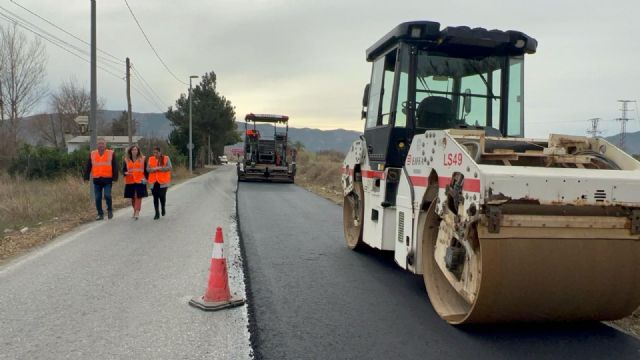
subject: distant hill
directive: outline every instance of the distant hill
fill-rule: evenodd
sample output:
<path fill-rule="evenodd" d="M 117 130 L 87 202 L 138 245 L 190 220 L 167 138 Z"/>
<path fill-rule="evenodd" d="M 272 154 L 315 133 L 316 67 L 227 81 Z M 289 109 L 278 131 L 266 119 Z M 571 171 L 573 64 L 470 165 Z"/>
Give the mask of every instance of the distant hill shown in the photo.
<path fill-rule="evenodd" d="M 640 154 L 640 131 L 632 133 L 627 133 L 625 137 L 625 151 L 630 154 Z M 617 146 L 620 138 L 620 134 L 604 138 L 610 142 Z"/>
<path fill-rule="evenodd" d="M 291 142 L 299 141 L 304 144 L 306 149 L 314 152 L 324 150 L 334 150 L 346 152 L 351 144 L 361 133 L 356 131 L 352 131 L 340 129 L 332 130 L 323 130 L 307 128 L 289 128 L 289 138 Z M 170 123 L 163 113 L 138 113 L 134 112 L 132 116 L 136 120 L 138 129 L 136 134 L 145 137 L 167 138 L 172 130 Z M 32 125 L 35 120 L 36 116 L 32 116 L 23 119 L 20 135 L 23 140 L 31 144 L 36 144 L 40 141 L 38 134 L 32 130 Z M 98 112 L 98 121 L 107 124 L 120 117 L 122 111 L 114 110 L 104 110 Z M 272 134 L 273 128 L 268 125 L 261 125 L 257 127 L 263 134 Z M 237 122 L 238 130 L 241 134 L 244 132 L 244 122 Z"/>
<path fill-rule="evenodd" d="M 146 137 L 167 138 L 172 129 L 169 120 L 161 113 L 139 113 L 133 112 L 132 117 L 136 120 L 138 128 L 137 134 Z M 21 123 L 20 136 L 22 140 L 30 144 L 36 145 L 40 142 L 39 134 L 34 130 L 34 126 L 37 116 L 31 116 L 23 119 Z M 98 112 L 98 122 L 104 124 L 110 124 L 114 119 L 118 119 L 123 111 L 109 110 L 103 110 Z"/>
<path fill-rule="evenodd" d="M 307 128 L 289 128 L 289 137 L 291 142 L 301 141 L 309 151 L 334 150 L 346 152 L 353 141 L 359 136 L 361 132 L 339 129 L 333 130 L 323 130 Z M 137 134 L 146 137 L 167 138 L 172 130 L 170 123 L 163 113 L 138 113 L 134 112 L 133 117 L 137 120 L 138 130 Z M 32 131 L 30 125 L 35 120 L 35 116 L 24 118 L 20 134 L 24 141 L 33 144 L 38 144 L 38 135 Z M 632 133 L 627 133 L 625 140 L 625 150 L 631 154 L 640 154 L 640 131 Z M 108 123 L 120 116 L 121 111 L 111 110 L 103 110 L 98 113 L 99 120 Z M 268 125 L 259 125 L 258 130 L 265 134 L 273 133 L 272 127 Z M 619 134 L 604 138 L 617 146 L 619 139 Z M 244 132 L 244 122 L 237 122 L 239 133 Z"/>
<path fill-rule="evenodd" d="M 137 135 L 148 137 L 167 138 L 172 130 L 170 123 L 163 113 L 141 113 L 133 112 L 132 117 L 136 120 L 138 128 L 137 131 Z M 101 119 L 106 122 L 110 122 L 114 119 L 118 119 L 123 111 L 104 110 L 99 112 L 98 119 Z"/>
<path fill-rule="evenodd" d="M 289 140 L 292 144 L 298 141 L 304 145 L 306 149 L 315 152 L 323 150 L 335 150 L 346 153 L 354 140 L 361 134 L 360 132 L 341 129 L 329 130 L 323 130 L 307 128 L 295 128 L 289 127 Z M 274 131 L 273 126 L 266 124 L 260 124 L 255 128 L 266 137 L 272 137 Z M 244 122 L 237 122 L 238 132 L 242 135 L 245 129 Z M 284 132 L 284 127 L 278 126 L 279 132 Z"/>

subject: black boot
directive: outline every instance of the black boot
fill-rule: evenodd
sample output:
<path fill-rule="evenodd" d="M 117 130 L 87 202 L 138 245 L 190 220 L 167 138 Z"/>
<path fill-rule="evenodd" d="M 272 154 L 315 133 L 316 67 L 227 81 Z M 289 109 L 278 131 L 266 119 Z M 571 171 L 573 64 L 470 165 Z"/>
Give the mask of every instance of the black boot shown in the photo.
<path fill-rule="evenodd" d="M 160 214 L 156 211 L 154 218 L 154 220 L 158 220 L 160 218 Z"/>

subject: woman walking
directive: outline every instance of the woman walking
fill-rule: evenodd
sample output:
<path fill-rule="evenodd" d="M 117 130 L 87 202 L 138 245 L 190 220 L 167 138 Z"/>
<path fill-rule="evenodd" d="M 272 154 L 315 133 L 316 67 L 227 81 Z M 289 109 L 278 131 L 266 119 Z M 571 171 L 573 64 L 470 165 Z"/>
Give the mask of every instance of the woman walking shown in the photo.
<path fill-rule="evenodd" d="M 153 197 L 155 212 L 154 220 L 160 219 L 159 204 L 160 203 L 162 216 L 165 216 L 166 195 L 167 189 L 170 185 L 172 165 L 169 157 L 163 154 L 158 146 L 153 148 L 153 156 L 148 159 L 147 170 L 149 174 L 148 178 Z"/>
<path fill-rule="evenodd" d="M 148 175 L 145 168 L 145 159 L 137 145 L 133 145 L 128 149 L 123 166 L 123 172 L 125 176 L 125 184 L 124 197 L 132 199 L 131 200 L 133 211 L 133 218 L 137 221 L 141 208 L 142 197 L 148 197 L 146 182 L 146 178 Z"/>

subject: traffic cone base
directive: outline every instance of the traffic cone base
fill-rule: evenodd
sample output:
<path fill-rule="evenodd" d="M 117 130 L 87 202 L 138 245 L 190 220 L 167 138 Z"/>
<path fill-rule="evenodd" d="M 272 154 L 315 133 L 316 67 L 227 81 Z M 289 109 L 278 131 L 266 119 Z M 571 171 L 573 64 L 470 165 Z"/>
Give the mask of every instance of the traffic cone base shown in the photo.
<path fill-rule="evenodd" d="M 200 296 L 192 298 L 189 302 L 189 306 L 190 305 L 205 311 L 215 311 L 234 307 L 241 306 L 245 303 L 244 299 L 232 296 L 229 300 L 225 301 L 218 301 L 212 302 L 204 300 L 204 296 Z"/>
<path fill-rule="evenodd" d="M 243 305 L 246 301 L 241 298 L 231 296 L 228 281 L 228 275 L 227 271 L 226 258 L 224 254 L 222 228 L 217 227 L 210 267 L 208 285 L 206 290 L 204 296 L 194 297 L 189 302 L 190 305 L 205 311 L 214 311 Z"/>

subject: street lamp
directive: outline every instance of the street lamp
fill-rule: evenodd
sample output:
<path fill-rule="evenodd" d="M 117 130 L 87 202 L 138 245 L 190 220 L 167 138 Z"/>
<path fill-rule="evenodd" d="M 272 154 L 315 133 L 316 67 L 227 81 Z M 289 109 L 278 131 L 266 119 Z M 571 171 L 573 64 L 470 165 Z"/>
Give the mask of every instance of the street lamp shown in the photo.
<path fill-rule="evenodd" d="M 200 76 L 192 75 L 189 78 L 189 141 L 188 145 L 189 153 L 189 170 L 191 174 L 193 171 L 193 163 L 192 152 L 193 148 L 192 135 L 192 95 L 191 97 L 192 89 L 192 79 L 196 79 Z"/>

